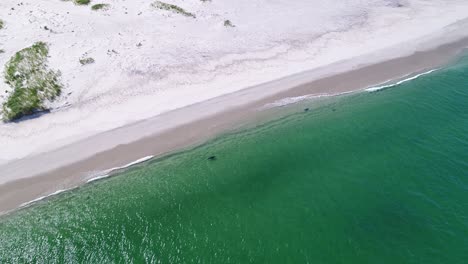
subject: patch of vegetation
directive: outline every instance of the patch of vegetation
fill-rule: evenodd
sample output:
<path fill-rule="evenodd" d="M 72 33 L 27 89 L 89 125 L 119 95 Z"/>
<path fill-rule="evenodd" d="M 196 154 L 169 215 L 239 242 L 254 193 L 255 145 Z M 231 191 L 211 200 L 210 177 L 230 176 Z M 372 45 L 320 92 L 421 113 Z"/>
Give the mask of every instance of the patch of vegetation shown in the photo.
<path fill-rule="evenodd" d="M 87 58 L 83 58 L 78 61 L 82 64 L 80 65 L 86 65 L 94 63 L 96 61 L 93 58 L 89 57 Z"/>
<path fill-rule="evenodd" d="M 0 29 L 3 29 L 4 25 L 4 21 L 0 19 Z"/>
<path fill-rule="evenodd" d="M 87 5 L 92 1 L 90 0 L 74 0 L 74 3 L 78 5 Z"/>
<path fill-rule="evenodd" d="M 5 82 L 13 88 L 13 91 L 2 106 L 4 121 L 11 121 L 41 110 L 46 110 L 44 102 L 53 100 L 60 95 L 62 86 L 59 81 L 60 73 L 48 69 L 47 65 L 48 47 L 46 43 L 42 42 L 38 42 L 33 45 L 18 52 L 12 57 L 6 65 L 4 74 Z"/>
<path fill-rule="evenodd" d="M 110 4 L 104 4 L 100 3 L 102 4 L 95 4 L 91 6 L 91 9 L 96 11 L 99 10 L 104 10 L 108 9 L 109 5 Z"/>
<path fill-rule="evenodd" d="M 159 1 L 157 1 L 152 4 L 153 7 L 158 8 L 164 10 L 170 11 L 179 14 L 184 15 L 184 16 L 196 18 L 196 16 L 192 13 L 191 13 L 176 5 L 166 3 Z"/>
<path fill-rule="evenodd" d="M 225 20 L 224 22 L 224 26 L 229 27 L 235 27 L 235 24 L 234 26 L 230 20 Z"/>

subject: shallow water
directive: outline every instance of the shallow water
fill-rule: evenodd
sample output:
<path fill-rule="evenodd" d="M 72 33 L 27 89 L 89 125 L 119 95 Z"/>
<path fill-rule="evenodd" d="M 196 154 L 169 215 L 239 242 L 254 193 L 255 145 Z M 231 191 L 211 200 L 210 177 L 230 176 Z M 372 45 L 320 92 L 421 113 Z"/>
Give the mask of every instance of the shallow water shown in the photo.
<path fill-rule="evenodd" d="M 312 109 L 307 112 L 300 111 L 245 131 L 226 135 L 195 149 L 134 167 L 115 177 L 95 182 L 0 218 L 0 263 L 34 262 L 39 263 L 260 263 L 467 263 L 468 249 L 468 57 L 454 65 L 388 89 L 329 99 L 316 108 L 313 100 L 304 104 Z M 215 154 L 216 160 L 207 160 Z"/>

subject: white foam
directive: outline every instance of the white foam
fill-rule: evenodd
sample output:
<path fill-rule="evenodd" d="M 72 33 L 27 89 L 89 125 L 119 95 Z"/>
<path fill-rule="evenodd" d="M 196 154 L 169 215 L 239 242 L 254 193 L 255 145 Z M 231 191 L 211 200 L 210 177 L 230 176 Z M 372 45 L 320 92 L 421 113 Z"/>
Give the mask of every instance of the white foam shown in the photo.
<path fill-rule="evenodd" d="M 260 108 L 260 110 L 268 109 L 276 107 L 281 107 L 297 103 L 302 101 L 307 100 L 318 98 L 335 96 L 347 94 L 353 92 L 344 92 L 342 93 L 336 93 L 330 94 L 326 93 L 318 94 L 312 94 L 294 97 L 289 97 L 283 98 L 272 103 L 267 104 Z M 380 85 L 364 89 L 368 92 L 373 92 L 392 87 L 396 86 L 432 73 L 440 69 L 437 68 L 406 78 L 401 80 L 393 83 L 389 80 L 383 83 L 387 83 L 389 84 Z M 410 76 L 410 74 L 405 76 Z"/>
<path fill-rule="evenodd" d="M 353 92 L 344 92 L 342 93 L 332 93 L 312 94 L 295 97 L 288 97 L 280 99 L 272 103 L 266 104 L 262 107 L 259 109 L 261 110 L 273 108 L 277 107 L 281 107 L 297 103 L 306 100 L 316 99 L 319 98 L 337 96 L 347 94 Z"/>
<path fill-rule="evenodd" d="M 97 176 L 90 179 L 85 182 L 87 183 L 92 182 L 98 180 L 108 177 L 109 177 L 111 172 L 116 170 L 123 169 L 127 168 L 132 166 L 149 160 L 153 158 L 155 156 L 151 155 L 150 155 L 137 160 L 127 164 L 123 166 L 116 167 L 99 172 L 98 174 L 102 174 L 104 175 Z M 27 202 L 21 204 L 19 207 L 20 208 L 26 207 L 43 200 L 48 198 L 74 189 L 78 187 L 79 186 L 75 186 L 67 189 L 61 189 L 54 192 L 50 194 L 42 196 Z"/>
<path fill-rule="evenodd" d="M 99 173 L 103 175 L 96 176 L 86 181 L 87 183 L 91 182 L 105 178 L 109 177 L 111 172 L 115 171 L 116 170 L 124 169 L 132 166 L 149 160 L 153 158 L 155 156 L 151 155 L 150 155 L 137 160 L 127 164 L 123 166 L 111 168 L 112 169 L 105 170 Z"/>
<path fill-rule="evenodd" d="M 40 201 L 52 196 L 57 195 L 66 191 L 76 188 L 77 187 L 75 187 L 68 189 L 64 189 L 56 191 L 48 195 L 42 196 L 33 200 L 26 202 L 20 205 L 20 208 L 25 207 L 26 207 L 32 204 Z"/>
<path fill-rule="evenodd" d="M 369 92 L 373 92 L 388 88 L 400 85 L 409 81 L 414 80 L 422 76 L 427 75 L 436 71 L 440 69 L 434 69 L 426 72 L 421 73 L 405 79 L 401 80 L 397 82 L 385 85 L 376 86 L 374 87 L 366 88 L 365 91 Z M 386 82 L 387 83 L 390 81 Z"/>
<path fill-rule="evenodd" d="M 279 107 L 288 105 L 292 104 L 309 99 L 313 98 L 312 97 L 311 95 L 303 95 L 305 96 L 291 97 L 283 98 L 272 103 L 267 104 L 263 107 L 266 108 Z M 321 95 L 317 95 L 318 98 Z"/>

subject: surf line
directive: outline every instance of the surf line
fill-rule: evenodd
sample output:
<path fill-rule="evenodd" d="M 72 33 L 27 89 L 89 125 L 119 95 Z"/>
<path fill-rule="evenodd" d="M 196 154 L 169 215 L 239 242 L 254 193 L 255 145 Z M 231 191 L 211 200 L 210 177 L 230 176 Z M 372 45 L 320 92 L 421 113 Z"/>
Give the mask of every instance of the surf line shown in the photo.
<path fill-rule="evenodd" d="M 127 168 L 138 164 L 149 160 L 153 158 L 155 156 L 151 155 L 139 159 L 123 166 L 116 167 L 106 170 L 103 171 L 98 174 L 100 174 L 104 173 L 104 175 L 97 176 L 87 180 L 86 182 L 88 183 L 101 179 L 109 177 L 111 172 L 118 170 Z"/>
<path fill-rule="evenodd" d="M 398 82 L 385 85 L 376 86 L 364 89 L 368 92 L 373 92 L 388 88 L 400 85 L 401 84 L 414 80 L 421 77 L 432 73 L 439 70 L 440 69 L 433 69 L 426 72 L 421 73 L 410 77 L 399 81 Z M 389 81 L 384 82 L 387 83 L 391 81 Z"/>
<path fill-rule="evenodd" d="M 97 176 L 87 180 L 86 183 L 88 183 L 105 178 L 110 176 L 111 172 L 122 169 L 128 168 L 130 167 L 149 160 L 153 158 L 155 156 L 151 155 L 139 159 L 129 163 L 123 166 L 116 167 L 109 169 L 105 170 L 98 174 L 104 173 L 104 175 Z M 80 186 L 76 186 L 66 189 L 61 189 L 47 195 L 42 196 L 27 202 L 21 204 L 18 208 L 18 209 L 22 208 L 27 207 L 35 203 L 51 197 L 65 192 L 68 191 L 78 188 Z"/>

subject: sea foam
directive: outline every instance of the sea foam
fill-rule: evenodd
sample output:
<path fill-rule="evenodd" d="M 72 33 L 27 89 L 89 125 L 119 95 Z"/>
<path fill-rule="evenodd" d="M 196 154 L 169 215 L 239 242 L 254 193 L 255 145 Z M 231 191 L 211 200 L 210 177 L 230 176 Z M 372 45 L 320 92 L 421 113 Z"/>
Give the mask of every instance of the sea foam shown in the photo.
<path fill-rule="evenodd" d="M 153 158 L 155 156 L 151 155 L 150 155 L 137 160 L 127 164 L 123 166 L 115 167 L 101 172 L 98 174 L 104 174 L 89 179 L 86 181 L 87 183 L 91 182 L 105 178 L 109 177 L 111 172 L 118 170 L 127 168 L 132 166 L 149 160 Z"/>
<path fill-rule="evenodd" d="M 422 76 L 425 76 L 438 70 L 440 69 L 433 69 L 416 75 L 403 79 L 397 82 L 383 85 L 376 86 L 364 89 L 368 92 L 373 92 L 396 86 L 405 83 L 409 81 L 414 80 Z M 391 81 L 388 81 L 384 83 L 388 83 Z"/>
<path fill-rule="evenodd" d="M 58 190 L 48 195 L 42 196 L 32 200 L 24 203 L 19 206 L 20 208 L 25 207 L 26 207 L 32 204 L 40 201 L 52 196 L 57 195 L 66 191 L 76 188 L 77 187 L 75 187 L 68 189 L 64 189 Z"/>
<path fill-rule="evenodd" d="M 336 93 L 330 93 L 312 94 L 294 97 L 288 97 L 277 100 L 272 103 L 265 104 L 260 110 L 268 109 L 276 107 L 281 107 L 300 102 L 306 100 L 315 99 L 319 98 L 337 96 L 352 93 L 352 91 L 348 92 Z"/>
<path fill-rule="evenodd" d="M 127 168 L 132 166 L 149 160 L 153 158 L 155 156 L 151 155 L 139 159 L 122 166 L 116 167 L 99 172 L 93 175 L 99 174 L 99 176 L 94 177 L 87 180 L 86 183 L 88 183 L 105 178 L 109 177 L 111 174 L 111 172 L 118 170 Z M 72 190 L 80 186 L 76 186 L 66 189 L 61 189 L 47 195 L 42 196 L 27 202 L 23 203 L 18 207 L 20 208 L 27 207 L 35 203 L 56 195 Z"/>

